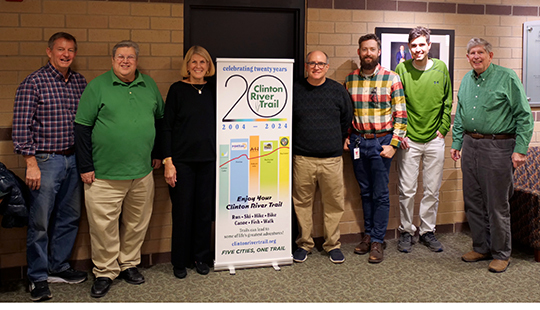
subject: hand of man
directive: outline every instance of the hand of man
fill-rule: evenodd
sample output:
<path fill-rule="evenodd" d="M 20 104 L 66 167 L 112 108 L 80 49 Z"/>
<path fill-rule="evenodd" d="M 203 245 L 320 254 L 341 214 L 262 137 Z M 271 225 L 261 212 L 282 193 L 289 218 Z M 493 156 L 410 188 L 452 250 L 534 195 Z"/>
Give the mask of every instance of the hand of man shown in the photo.
<path fill-rule="evenodd" d="M 512 154 L 512 160 L 514 169 L 515 168 L 517 168 L 525 163 L 527 158 L 527 155 L 522 154 L 513 152 L 515 153 Z"/>
<path fill-rule="evenodd" d="M 157 169 L 161 168 L 162 164 L 162 161 L 158 159 L 153 159 L 152 161 L 152 165 L 153 169 Z"/>
<path fill-rule="evenodd" d="M 41 182 L 41 172 L 39 167 L 38 166 L 34 156 L 29 157 L 31 158 L 27 158 L 26 178 L 25 182 L 30 189 L 33 190 L 37 190 L 40 188 Z"/>
<path fill-rule="evenodd" d="M 438 130 L 437 132 L 437 136 L 440 138 L 444 139 L 444 135 L 442 135 Z"/>
<path fill-rule="evenodd" d="M 392 158 L 394 155 L 397 149 L 390 145 L 382 145 L 383 151 L 380 153 L 381 157 L 388 158 Z"/>
<path fill-rule="evenodd" d="M 91 172 L 81 173 L 81 178 L 83 182 L 83 183 L 88 184 L 92 184 L 95 180 L 95 172 L 93 171 L 89 171 Z"/>
<path fill-rule="evenodd" d="M 401 141 L 400 148 L 405 150 L 409 148 L 409 146 L 408 141 L 409 141 L 408 137 L 406 137 Z"/>
<path fill-rule="evenodd" d="M 347 137 L 345 140 L 343 148 L 344 151 L 350 151 L 349 147 L 348 146 L 350 143 L 350 139 Z"/>
<path fill-rule="evenodd" d="M 459 160 L 461 157 L 460 151 L 455 149 L 451 149 L 450 154 L 451 152 L 451 158 L 455 161 Z"/>

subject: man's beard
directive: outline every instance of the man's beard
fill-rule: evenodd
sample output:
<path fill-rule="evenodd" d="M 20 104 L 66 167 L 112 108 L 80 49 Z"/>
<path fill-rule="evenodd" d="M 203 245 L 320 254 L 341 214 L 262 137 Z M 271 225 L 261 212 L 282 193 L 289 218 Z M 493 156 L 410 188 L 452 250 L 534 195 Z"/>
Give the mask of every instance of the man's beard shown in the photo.
<path fill-rule="evenodd" d="M 360 59 L 361 63 L 361 68 L 367 70 L 371 70 L 375 68 L 378 64 L 379 60 L 379 57 L 373 57 L 375 58 L 369 57 L 371 58 L 371 62 L 368 63 L 364 61 L 365 57 L 364 59 Z"/>

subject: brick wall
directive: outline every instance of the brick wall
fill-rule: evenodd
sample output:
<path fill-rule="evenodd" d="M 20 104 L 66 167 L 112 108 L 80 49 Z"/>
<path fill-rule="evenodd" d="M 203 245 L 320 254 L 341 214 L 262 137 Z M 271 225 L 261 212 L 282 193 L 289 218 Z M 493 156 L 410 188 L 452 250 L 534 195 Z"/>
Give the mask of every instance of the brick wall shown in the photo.
<path fill-rule="evenodd" d="M 60 30 L 72 33 L 78 39 L 79 49 L 73 68 L 90 80 L 111 68 L 110 52 L 114 44 L 123 39 L 132 39 L 141 45 L 140 70 L 155 79 L 164 98 L 170 84 L 178 80 L 183 48 L 183 0 L 96 1 L 76 0 L 26 0 L 19 2 L 0 1 L 0 160 L 20 176 L 24 176 L 24 160 L 13 152 L 11 133 L 13 100 L 17 86 L 27 75 L 46 63 L 46 42 L 52 33 Z M 472 36 L 480 36 L 490 40 L 494 47 L 494 63 L 513 68 L 521 77 L 521 28 L 523 22 L 538 19 L 540 0 L 462 0 L 441 2 L 423 1 L 335 0 L 307 0 L 306 51 L 321 49 L 329 54 L 331 66 L 329 73 L 331 78 L 340 81 L 357 66 L 358 60 L 356 53 L 358 37 L 379 27 L 413 27 L 419 25 L 440 29 L 454 29 L 456 35 L 454 84 L 456 93 L 462 77 L 470 68 L 465 57 L 465 45 Z M 450 159 L 447 151 L 438 218 L 439 231 L 455 231 L 465 220 L 461 191 L 461 173 L 458 165 Z M 152 254 L 169 252 L 171 231 L 170 206 L 166 185 L 160 169 L 156 174 L 156 194 L 154 212 L 142 253 L 152 262 Z M 350 158 L 346 156 L 344 173 L 346 184 L 346 211 L 341 224 L 342 234 L 351 239 L 362 230 L 362 213 L 359 190 L 354 177 Z M 25 243 L 26 232 L 24 228 L 8 229 L 0 228 L 0 269 L 17 268 L 26 264 Z M 390 183 L 391 207 L 388 237 L 394 237 L 399 221 L 396 169 L 393 163 Z M 90 259 L 90 251 L 87 220 L 83 217 L 73 254 L 73 260 L 84 261 Z M 317 192 L 315 236 L 322 236 L 320 196 Z M 532 145 L 540 145 L 540 117 L 536 115 L 536 125 Z M 451 137 L 446 137 L 447 149 L 451 144 Z"/>
<path fill-rule="evenodd" d="M 465 56 L 467 43 L 474 36 L 483 37 L 494 45 L 494 63 L 513 69 L 521 77 L 522 55 L 522 24 L 527 21 L 538 20 L 540 1 L 516 0 L 467 0 L 439 2 L 429 1 L 381 1 L 375 0 L 357 1 L 335 0 L 308 0 L 307 23 L 306 52 L 318 49 L 326 52 L 330 59 L 329 77 L 342 82 L 348 73 L 357 68 L 359 63 L 357 52 L 359 37 L 368 32 L 375 32 L 375 27 L 395 27 L 410 28 L 420 25 L 435 29 L 451 29 L 455 31 L 454 70 L 454 112 L 457 93 L 462 78 L 471 68 Z M 450 132 L 446 138 L 446 154 L 437 220 L 438 232 L 452 232 L 460 229 L 461 223 L 466 222 L 463 204 L 461 174 L 459 163 L 454 163 L 449 154 L 452 140 Z M 346 180 L 346 210 L 340 226 L 342 235 L 354 235 L 363 229 L 362 210 L 358 187 L 356 183 L 350 158 L 345 156 L 344 173 Z M 396 230 L 399 225 L 399 210 L 396 163 L 392 162 L 390 178 L 390 199 L 391 207 L 387 238 L 397 236 Z M 535 131 L 531 145 L 540 145 L 540 109 L 533 109 L 535 116 Z M 322 217 L 322 207 L 318 199 L 315 216 L 318 224 L 314 228 L 317 236 L 323 236 Z M 422 196 L 422 184 L 420 176 L 414 213 L 418 214 L 419 203 Z M 416 215 L 414 223 L 419 223 Z"/>

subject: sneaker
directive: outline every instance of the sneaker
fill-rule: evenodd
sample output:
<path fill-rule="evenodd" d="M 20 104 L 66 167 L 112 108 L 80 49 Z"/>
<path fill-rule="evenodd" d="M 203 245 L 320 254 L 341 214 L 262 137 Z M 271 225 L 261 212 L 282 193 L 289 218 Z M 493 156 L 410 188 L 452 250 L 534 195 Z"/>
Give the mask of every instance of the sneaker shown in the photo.
<path fill-rule="evenodd" d="M 299 248 L 294 252 L 293 257 L 293 261 L 299 263 L 303 262 L 307 259 L 308 251 L 302 248 Z"/>
<path fill-rule="evenodd" d="M 406 253 L 411 253 L 412 249 L 413 239 L 411 234 L 407 232 L 402 232 L 400 235 L 398 242 L 398 251 Z"/>
<path fill-rule="evenodd" d="M 87 280 L 87 273 L 85 272 L 75 270 L 72 268 L 67 269 L 67 270 L 57 273 L 49 274 L 47 282 L 50 283 L 63 283 L 76 284 L 81 283 Z"/>
<path fill-rule="evenodd" d="M 420 236 L 420 242 L 427 246 L 431 251 L 436 252 L 441 252 L 443 251 L 443 247 L 441 243 L 437 240 L 433 232 L 428 232 Z"/>
<path fill-rule="evenodd" d="M 48 300 L 52 298 L 52 295 L 49 289 L 48 283 L 44 280 L 45 281 L 31 282 L 30 281 L 29 288 L 30 292 L 32 301 L 43 301 Z"/>
<path fill-rule="evenodd" d="M 336 264 L 343 263 L 345 259 L 345 258 L 342 252 L 339 248 L 338 248 L 331 250 L 329 253 L 330 257 L 330 261 Z"/>

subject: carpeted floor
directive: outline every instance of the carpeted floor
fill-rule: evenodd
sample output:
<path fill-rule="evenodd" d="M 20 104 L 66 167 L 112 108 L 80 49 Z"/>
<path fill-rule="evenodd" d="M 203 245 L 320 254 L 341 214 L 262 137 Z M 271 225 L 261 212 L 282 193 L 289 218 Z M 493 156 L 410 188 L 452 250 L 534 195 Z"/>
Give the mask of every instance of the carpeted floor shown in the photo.
<path fill-rule="evenodd" d="M 343 244 L 342 249 L 346 258 L 345 263 L 337 265 L 330 262 L 326 253 L 316 251 L 308 257 L 306 262 L 283 267 L 277 272 L 272 267 L 238 270 L 231 276 L 228 271 L 212 272 L 206 276 L 199 275 L 193 270 L 188 270 L 188 277 L 182 280 L 174 278 L 171 264 L 161 264 L 140 271 L 146 276 L 146 283 L 138 286 L 132 285 L 120 280 L 115 280 L 110 292 L 104 298 L 96 299 L 90 297 L 91 280 L 78 285 L 50 284 L 53 297 L 52 302 L 263 302 L 267 303 L 278 302 L 426 302 L 505 302 L 540 303 L 540 263 L 535 262 L 532 251 L 515 249 L 509 269 L 500 275 L 487 271 L 488 261 L 467 264 L 461 261 L 460 256 L 471 249 L 471 238 L 465 233 L 437 235 L 446 249 L 441 253 L 430 252 L 424 245 L 416 244 L 411 254 L 397 252 L 397 240 L 389 240 L 384 262 L 377 264 L 368 264 L 367 255 L 361 256 L 353 253 L 355 244 Z M 0 290 L 0 302 L 31 302 L 23 281 L 5 285 Z"/>

